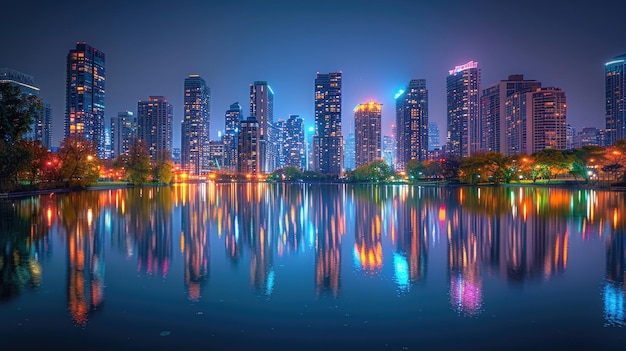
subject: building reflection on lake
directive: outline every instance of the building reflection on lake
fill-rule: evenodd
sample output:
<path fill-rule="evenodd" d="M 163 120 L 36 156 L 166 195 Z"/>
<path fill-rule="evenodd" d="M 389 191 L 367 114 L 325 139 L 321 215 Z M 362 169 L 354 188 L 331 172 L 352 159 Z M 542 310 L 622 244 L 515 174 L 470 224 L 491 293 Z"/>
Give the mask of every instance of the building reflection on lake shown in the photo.
<path fill-rule="evenodd" d="M 398 293 L 410 293 L 416 284 L 437 273 L 430 266 L 435 245 L 445 245 L 447 294 L 451 308 L 461 316 L 479 316 L 489 306 L 486 279 L 504 279 L 513 286 L 541 283 L 567 271 L 571 240 L 600 238 L 606 241 L 606 278 L 602 286 L 605 322 L 609 325 L 624 325 L 626 244 L 623 219 L 625 209 L 624 193 L 551 188 L 491 187 L 429 188 L 413 186 L 390 186 L 321 184 L 208 183 L 57 194 L 0 202 L 0 212 L 7 220 L 0 222 L 0 299 L 13 300 L 25 289 L 36 289 L 46 275 L 46 259 L 61 251 L 52 247 L 50 233 L 61 235 L 67 257 L 67 308 L 75 325 L 84 326 L 95 311 L 104 308 L 107 249 L 136 259 L 136 268 L 140 276 L 166 279 L 178 248 L 182 258 L 183 282 L 189 301 L 200 301 L 206 288 L 221 282 L 210 280 L 212 242 L 223 248 L 229 261 L 236 267 L 245 262 L 251 289 L 268 297 L 278 288 L 281 271 L 274 263 L 301 255 L 312 255 L 315 295 L 340 298 L 342 285 L 342 266 L 351 262 L 342 259 L 342 251 L 353 254 L 355 269 L 365 276 L 390 272 Z"/>

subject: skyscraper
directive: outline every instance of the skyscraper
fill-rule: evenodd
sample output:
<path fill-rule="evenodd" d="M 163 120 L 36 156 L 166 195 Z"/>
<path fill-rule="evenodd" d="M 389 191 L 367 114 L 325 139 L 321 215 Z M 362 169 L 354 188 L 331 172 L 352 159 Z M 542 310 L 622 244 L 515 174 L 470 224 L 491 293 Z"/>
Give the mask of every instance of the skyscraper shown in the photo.
<path fill-rule="evenodd" d="M 437 149 L 440 149 L 440 135 L 439 131 L 438 124 L 434 122 L 429 122 L 428 127 L 428 151 L 433 151 Z"/>
<path fill-rule="evenodd" d="M 525 80 L 523 75 L 510 75 L 507 80 L 503 80 L 487 88 L 482 90 L 481 100 L 480 149 L 483 152 L 499 152 L 506 155 L 506 133 L 507 129 L 506 124 L 506 110 L 504 105 L 506 98 L 515 93 L 522 93 L 535 90 L 541 87 L 541 83 L 534 80 Z"/>
<path fill-rule="evenodd" d="M 259 164 L 258 144 L 259 128 L 259 124 L 255 117 L 249 117 L 246 119 L 241 121 L 238 136 L 238 156 L 237 171 L 242 174 L 249 174 L 252 176 L 256 176 L 259 172 L 258 168 Z"/>
<path fill-rule="evenodd" d="M 123 154 L 127 154 L 131 145 L 137 140 L 137 119 L 133 112 L 127 111 L 117 113 L 117 116 L 111 117 L 110 125 L 111 141 L 111 157 L 115 158 Z"/>
<path fill-rule="evenodd" d="M 318 72 L 315 81 L 315 133 L 313 139 L 313 146 L 314 154 L 313 164 L 314 170 L 327 174 L 338 175 L 342 172 L 343 160 L 343 143 L 341 126 L 342 82 L 342 72 L 333 72 L 326 74 L 322 74 Z"/>
<path fill-rule="evenodd" d="M 467 157 L 479 151 L 480 131 L 479 126 L 480 106 L 479 102 L 480 86 L 480 70 L 476 61 L 470 61 L 463 65 L 457 66 L 452 70 L 450 70 L 447 79 L 447 125 L 448 129 L 447 144 L 448 142 L 447 153 L 460 157 Z"/>
<path fill-rule="evenodd" d="M 605 68 L 606 124 L 606 146 L 612 145 L 618 140 L 626 138 L 626 54 L 623 54 L 604 64 Z"/>
<path fill-rule="evenodd" d="M 507 124 L 505 155 L 512 155 L 524 153 L 529 154 L 546 149 L 566 150 L 567 144 L 566 99 L 564 91 L 558 88 L 538 88 L 534 91 L 523 93 L 514 93 L 505 100 L 505 104 Z"/>
<path fill-rule="evenodd" d="M 538 89 L 532 93 L 533 109 L 533 138 L 532 153 L 546 149 L 566 150 L 567 146 L 567 112 L 565 92 L 558 88 L 548 87 Z"/>
<path fill-rule="evenodd" d="M 209 171 L 210 155 L 209 157 L 210 135 L 209 127 L 210 125 L 210 89 L 203 78 L 196 74 L 190 74 L 184 81 L 184 117 L 181 127 L 181 164 L 182 168 L 186 169 L 190 175 L 200 175 Z"/>
<path fill-rule="evenodd" d="M 354 110 L 355 140 L 355 167 L 358 168 L 376 160 L 381 159 L 381 128 L 382 104 L 373 102 L 359 104 Z"/>
<path fill-rule="evenodd" d="M 292 166 L 304 171 L 306 166 L 304 131 L 304 120 L 298 115 L 290 114 L 286 122 L 285 120 L 283 150 L 284 160 L 283 167 Z"/>
<path fill-rule="evenodd" d="M 346 171 L 350 171 L 355 169 L 355 133 L 353 132 L 347 135 L 344 145 L 344 167 Z"/>
<path fill-rule="evenodd" d="M 426 88 L 426 81 L 423 79 L 412 79 L 405 90 L 401 90 L 395 97 L 396 103 L 396 115 L 397 135 L 396 139 L 397 149 L 396 162 L 398 170 L 404 170 L 407 162 L 414 159 L 420 161 L 426 160 L 427 156 L 429 142 L 428 137 L 428 91 Z"/>
<path fill-rule="evenodd" d="M 66 95 L 65 137 L 72 135 L 79 135 L 94 143 L 99 157 L 104 158 L 105 152 L 105 54 L 83 42 L 78 42 L 75 49 L 69 51 L 67 58 Z"/>
<path fill-rule="evenodd" d="M 225 113 L 225 131 L 222 139 L 224 146 L 224 169 L 235 172 L 237 169 L 237 162 L 238 158 L 237 154 L 238 144 L 238 136 L 240 124 L 242 117 L 242 107 L 237 101 L 236 103 L 231 104 L 229 109 Z"/>
<path fill-rule="evenodd" d="M 148 151 L 152 162 L 158 163 L 171 159 L 172 145 L 172 126 L 173 108 L 164 96 L 150 96 L 148 101 L 138 101 L 138 107 L 137 126 L 139 139 L 145 146 Z"/>
<path fill-rule="evenodd" d="M 250 85 L 250 116 L 255 118 L 258 123 L 258 138 L 259 172 L 267 173 L 272 172 L 276 163 L 275 156 L 275 149 L 272 143 L 270 131 L 270 125 L 273 124 L 273 107 L 274 93 L 266 81 L 256 81 Z"/>

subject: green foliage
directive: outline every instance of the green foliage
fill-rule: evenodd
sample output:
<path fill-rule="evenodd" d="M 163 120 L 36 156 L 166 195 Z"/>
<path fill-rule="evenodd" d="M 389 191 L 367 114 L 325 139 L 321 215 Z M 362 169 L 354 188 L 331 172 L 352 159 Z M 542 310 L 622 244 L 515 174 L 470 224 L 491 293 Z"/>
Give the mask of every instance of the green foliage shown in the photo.
<path fill-rule="evenodd" d="M 279 181 L 286 180 L 291 181 L 298 180 L 303 180 L 304 176 L 303 172 L 299 168 L 292 166 L 287 166 L 287 167 L 276 170 L 270 174 L 267 178 L 270 180 Z"/>
<path fill-rule="evenodd" d="M 59 175 L 62 181 L 67 187 L 74 188 L 82 188 L 96 183 L 99 177 L 100 161 L 96 156 L 96 149 L 93 142 L 87 140 L 83 137 L 78 135 L 72 135 L 64 139 L 59 147 L 58 156 L 61 165 Z"/>
<path fill-rule="evenodd" d="M 17 177 L 18 173 L 28 168 L 33 158 L 33 152 L 20 143 L 24 134 L 28 132 L 39 114 L 41 113 L 42 105 L 40 99 L 34 96 L 22 94 L 20 88 L 8 83 L 0 83 L 0 188 L 9 189 L 15 186 L 18 180 Z"/>
<path fill-rule="evenodd" d="M 147 150 L 144 144 L 140 142 L 137 142 L 129 147 L 129 151 L 127 155 L 122 155 L 120 160 L 127 172 L 129 182 L 135 185 L 143 185 L 148 182 L 151 173 L 150 158 Z"/>
<path fill-rule="evenodd" d="M 164 161 L 155 166 L 153 172 L 153 178 L 157 181 L 164 184 L 170 184 L 173 179 L 173 174 L 174 164 L 170 161 Z"/>
<path fill-rule="evenodd" d="M 426 168 L 422 163 L 415 159 L 411 159 L 413 160 L 408 161 L 405 166 L 406 175 L 410 181 L 417 181 L 423 177 L 424 177 L 426 172 Z"/>
<path fill-rule="evenodd" d="M 383 182 L 389 180 L 394 173 L 389 166 L 384 160 L 376 160 L 368 164 L 358 167 L 352 172 L 350 174 L 348 178 L 351 182 Z"/>

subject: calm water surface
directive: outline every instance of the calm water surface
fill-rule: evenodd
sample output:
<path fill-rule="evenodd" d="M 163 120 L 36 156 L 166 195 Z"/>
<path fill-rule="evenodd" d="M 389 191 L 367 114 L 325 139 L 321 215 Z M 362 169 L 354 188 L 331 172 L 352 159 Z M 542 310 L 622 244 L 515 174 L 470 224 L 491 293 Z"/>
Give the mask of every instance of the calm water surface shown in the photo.
<path fill-rule="evenodd" d="M 139 349 L 284 350 L 551 349 L 626 350 L 625 306 L 626 236 L 625 193 L 547 188 L 511 187 L 426 188 L 414 186 L 376 186 L 284 184 L 218 184 L 210 183 L 151 188 L 76 192 L 0 201 L 0 344 L 3 350 L 61 347 L 68 349 Z"/>

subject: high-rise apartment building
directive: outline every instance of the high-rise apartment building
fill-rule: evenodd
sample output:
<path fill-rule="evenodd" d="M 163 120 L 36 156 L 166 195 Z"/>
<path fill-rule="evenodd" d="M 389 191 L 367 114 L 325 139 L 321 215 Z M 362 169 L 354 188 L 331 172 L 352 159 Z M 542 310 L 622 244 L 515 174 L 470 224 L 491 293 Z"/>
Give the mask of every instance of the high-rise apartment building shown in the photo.
<path fill-rule="evenodd" d="M 546 149 L 566 150 L 567 144 L 566 100 L 565 92 L 558 88 L 538 88 L 534 91 L 523 93 L 517 92 L 506 98 L 505 102 L 506 118 L 507 122 L 505 155 L 529 154 Z"/>
<path fill-rule="evenodd" d="M 211 140 L 209 144 L 208 153 L 208 161 L 207 168 L 209 172 L 220 171 L 223 169 L 224 159 L 224 145 L 221 141 L 215 140 Z"/>
<path fill-rule="evenodd" d="M 396 126 L 397 131 L 396 142 L 397 146 L 396 157 L 396 165 L 399 170 L 404 170 L 407 162 L 414 159 L 419 161 L 423 161 L 427 159 L 429 141 L 428 138 L 428 91 L 426 87 L 426 81 L 423 79 L 412 79 L 406 89 L 395 94 L 396 108 Z"/>
<path fill-rule="evenodd" d="M 327 74 L 323 74 L 318 72 L 315 81 L 315 133 L 313 139 L 313 170 L 328 174 L 337 175 L 341 174 L 343 166 L 343 143 L 341 121 L 342 97 L 342 72 L 332 72 Z"/>
<path fill-rule="evenodd" d="M 259 172 L 259 157 L 258 148 L 259 124 L 255 117 L 249 117 L 246 119 L 241 121 L 238 136 L 238 156 L 237 171 L 242 174 L 249 174 L 255 177 Z"/>
<path fill-rule="evenodd" d="M 209 171 L 210 155 L 209 157 L 210 135 L 209 127 L 210 125 L 210 89 L 207 85 L 204 79 L 197 74 L 190 74 L 184 81 L 184 116 L 181 127 L 181 166 L 191 175 L 200 175 Z"/>
<path fill-rule="evenodd" d="M 115 158 L 121 155 L 128 153 L 132 144 L 136 142 L 137 138 L 137 117 L 130 111 L 118 112 L 117 116 L 111 117 L 110 122 L 111 148 L 111 158 Z"/>
<path fill-rule="evenodd" d="M 67 56 L 66 81 L 66 105 L 65 128 L 65 137 L 72 135 L 79 135 L 94 143 L 99 157 L 104 158 L 106 152 L 105 147 L 105 54 L 84 42 L 78 42 L 75 49 L 70 50 Z"/>
<path fill-rule="evenodd" d="M 353 131 L 347 135 L 344 145 L 344 167 L 346 171 L 350 171 L 355 169 L 355 135 Z"/>
<path fill-rule="evenodd" d="M 392 135 L 384 135 L 382 139 L 382 157 L 391 169 L 395 169 L 395 159 L 394 155 L 395 145 L 395 141 Z"/>
<path fill-rule="evenodd" d="M 250 117 L 254 117 L 258 123 L 258 148 L 259 160 L 260 162 L 258 172 L 269 173 L 273 171 L 276 161 L 275 148 L 271 139 L 270 125 L 274 124 L 273 117 L 273 108 L 274 92 L 266 81 L 256 81 L 250 85 Z"/>
<path fill-rule="evenodd" d="M 523 75 L 510 75 L 507 80 L 503 80 L 487 88 L 482 90 L 481 98 L 480 102 L 481 106 L 480 122 L 480 151 L 485 152 L 496 152 L 506 154 L 506 134 L 507 130 L 506 111 L 504 104 L 507 98 L 516 93 L 522 93 L 535 90 L 541 87 L 541 83 L 534 80 L 525 80 Z"/>
<path fill-rule="evenodd" d="M 284 137 L 283 152 L 284 158 L 283 167 L 292 166 L 304 171 L 306 167 L 305 146 L 304 123 L 303 119 L 299 115 L 291 114 L 284 124 Z"/>
<path fill-rule="evenodd" d="M 172 147 L 172 128 L 173 108 L 164 96 L 150 96 L 148 101 L 138 101 L 137 125 L 139 140 L 144 144 L 150 156 L 152 162 L 158 163 L 171 159 Z"/>
<path fill-rule="evenodd" d="M 449 71 L 447 78 L 447 128 L 448 132 L 447 141 L 447 152 L 452 155 L 460 157 L 467 157 L 479 151 L 480 142 L 480 104 L 479 100 L 480 92 L 480 70 L 476 61 L 470 61 Z"/>
<path fill-rule="evenodd" d="M 355 167 L 358 168 L 376 160 L 381 159 L 381 130 L 382 104 L 372 102 L 359 104 L 354 110 L 355 142 Z"/>
<path fill-rule="evenodd" d="M 606 133 L 605 140 L 606 146 L 612 145 L 618 140 L 626 138 L 626 53 L 614 58 L 605 64 L 605 94 L 606 98 L 605 102 L 606 110 Z"/>
<path fill-rule="evenodd" d="M 49 104 L 42 103 L 42 107 L 30 127 L 30 131 L 23 136 L 24 138 L 32 140 L 40 140 L 45 147 L 50 148 L 52 143 L 51 136 L 52 110 Z M 22 94 L 34 96 L 38 97 L 40 92 L 39 88 L 35 86 L 34 77 L 30 75 L 8 68 L 0 68 L 0 83 L 7 83 L 18 87 Z"/>
<path fill-rule="evenodd" d="M 432 151 L 441 149 L 440 142 L 440 134 L 438 126 L 438 124 L 434 122 L 429 122 L 428 127 L 428 151 Z"/>
<path fill-rule="evenodd" d="M 225 113 L 225 131 L 222 137 L 222 141 L 224 145 L 224 169 L 229 171 L 236 172 L 237 170 L 237 162 L 238 158 L 237 154 L 238 146 L 238 137 L 239 129 L 242 118 L 242 108 L 238 101 L 234 103 L 229 106 L 229 108 Z"/>

